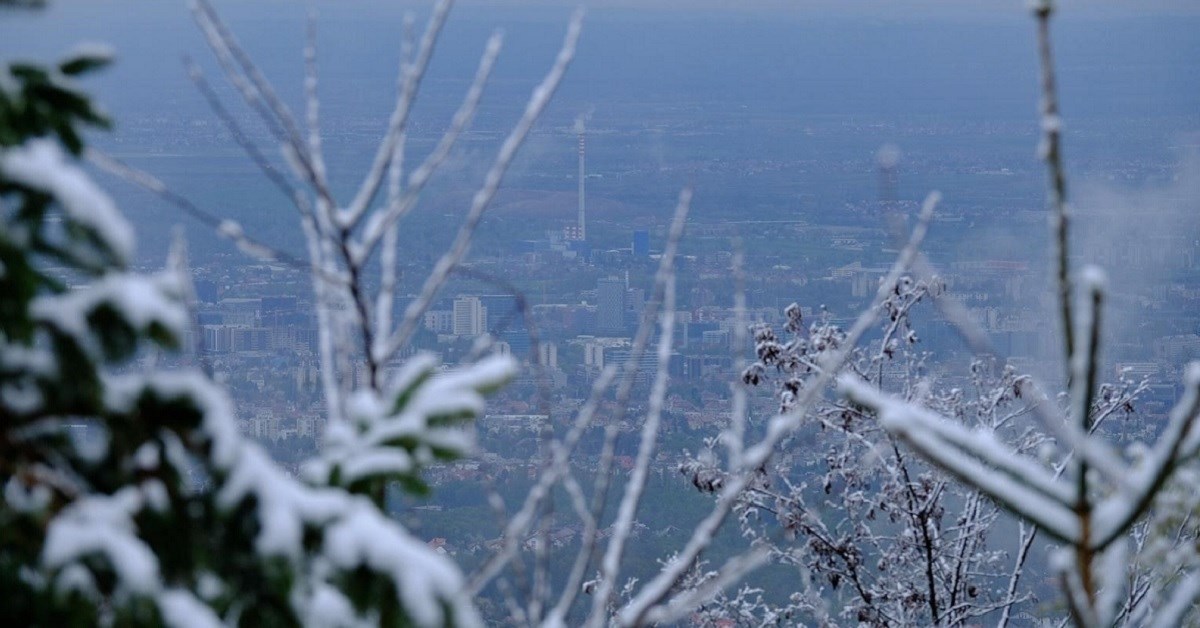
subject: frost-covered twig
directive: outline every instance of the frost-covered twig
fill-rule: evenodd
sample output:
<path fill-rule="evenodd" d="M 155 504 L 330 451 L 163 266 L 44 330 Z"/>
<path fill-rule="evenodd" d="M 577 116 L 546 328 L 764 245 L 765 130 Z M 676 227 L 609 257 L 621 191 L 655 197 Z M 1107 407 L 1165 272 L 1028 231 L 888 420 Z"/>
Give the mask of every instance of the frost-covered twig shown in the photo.
<path fill-rule="evenodd" d="M 1073 309 L 1072 305 L 1073 291 L 1069 257 L 1069 212 L 1067 206 L 1067 192 L 1061 145 L 1062 122 L 1060 117 L 1050 30 L 1050 23 L 1055 9 L 1053 0 L 1034 0 L 1033 11 L 1037 21 L 1038 54 L 1040 73 L 1040 108 L 1042 139 L 1038 151 L 1047 168 L 1047 200 L 1054 232 L 1057 295 L 1059 302 L 1061 332 L 1064 340 L 1065 354 L 1068 362 L 1075 357 L 1076 352 Z"/>
<path fill-rule="evenodd" d="M 338 213 L 336 223 L 342 230 L 350 230 L 368 210 L 385 178 L 389 164 L 405 130 L 412 105 L 418 93 L 420 85 L 433 54 L 440 34 L 453 4 L 452 0 L 438 0 L 434 6 L 414 58 L 410 61 L 405 59 L 401 66 L 400 91 L 383 138 L 377 148 L 375 157 L 353 199 L 349 205 Z"/>
<path fill-rule="evenodd" d="M 665 285 L 657 352 L 658 367 L 653 381 L 649 404 L 642 430 L 633 470 L 627 483 L 613 527 L 613 533 L 601 562 L 601 579 L 595 595 L 598 604 L 608 598 L 619 571 L 626 543 L 632 528 L 636 511 L 640 506 L 656 444 L 667 385 L 667 366 L 670 357 L 673 329 L 675 298 L 674 276 L 668 276 Z"/>
<path fill-rule="evenodd" d="M 605 368 L 594 383 L 589 398 L 577 414 L 574 422 L 561 442 L 552 445 L 550 461 L 526 496 L 522 506 L 510 520 L 502 535 L 504 542 L 502 549 L 491 557 L 472 575 L 469 586 L 475 594 L 497 575 L 515 555 L 518 541 L 533 523 L 537 512 L 553 487 L 567 471 L 570 455 L 585 431 L 592 423 L 601 398 L 612 384 L 617 373 L 616 367 L 611 365 Z M 652 331 L 659 319 L 660 300 L 674 264 L 674 258 L 690 206 L 691 191 L 684 189 L 676 207 L 667 241 L 654 281 L 654 299 L 648 304 L 632 344 L 629 360 L 621 366 L 621 378 L 616 391 L 616 397 L 618 416 L 612 419 L 610 425 L 620 423 L 631 393 L 638 362 L 647 345 Z"/>
<path fill-rule="evenodd" d="M 642 620 L 649 609 L 664 601 L 700 554 L 710 546 L 717 532 L 774 452 L 777 445 L 789 434 L 795 430 L 823 388 L 850 356 L 851 349 L 877 319 L 880 307 L 917 255 L 917 251 L 927 232 L 929 223 L 940 197 L 935 192 L 925 199 L 919 219 L 901 253 L 881 283 L 871 306 L 862 312 L 847 335 L 844 343 L 823 354 L 814 383 L 804 389 L 803 394 L 793 409 L 772 419 L 765 437 L 742 452 L 740 468 L 731 471 L 720 486 L 713 507 L 694 528 L 685 546 L 618 611 L 617 622 L 622 625 L 632 625 Z"/>
<path fill-rule="evenodd" d="M 1014 565 L 1007 584 L 1005 597 L 1008 602 L 1001 607 L 1001 615 L 997 623 L 997 628 L 1006 628 L 1012 617 L 1013 600 L 1017 599 L 1017 591 L 1018 583 L 1022 574 L 1031 549 L 1036 538 L 1038 529 L 1034 526 L 1029 526 L 1023 521 L 1018 523 L 1018 537 L 1020 541 L 1018 552 L 1014 560 Z"/>
<path fill-rule="evenodd" d="M 415 205 L 426 184 L 441 167 L 476 114 L 486 84 L 500 52 L 501 36 L 489 38 L 475 75 L 447 131 L 411 173 L 404 172 L 404 146 L 409 117 L 452 2 L 438 1 L 418 45 L 411 46 L 407 21 L 397 100 L 373 161 L 348 206 L 339 206 L 328 187 L 320 139 L 315 26 L 310 22 L 305 49 L 305 119 L 307 135 L 302 135 L 290 111 L 209 5 L 202 0 L 195 5 L 196 20 L 229 79 L 279 143 L 297 184 L 283 178 L 226 111 L 222 117 L 251 157 L 286 192 L 296 192 L 312 266 L 320 336 L 322 377 L 337 454 L 313 472 L 355 483 L 378 469 L 404 467 L 404 457 L 382 452 L 363 453 L 384 436 L 362 428 L 364 409 L 370 415 L 393 394 L 405 399 L 405 373 L 389 381 L 381 370 L 408 342 L 425 309 L 465 257 L 479 223 L 495 195 L 507 169 L 549 102 L 573 57 L 581 28 L 581 12 L 572 17 L 560 51 L 545 78 L 533 91 L 521 117 L 502 144 L 455 237 L 398 323 L 392 321 L 397 279 L 398 223 Z M 566 464 L 566 453 L 549 461 L 548 482 L 540 483 L 507 526 L 504 550 L 467 589 L 487 581 L 511 558 L 517 543 L 549 505 L 549 490 Z M 537 622 L 547 593 L 544 568 L 535 570 L 528 606 L 512 605 L 518 616 Z M 594 405 L 567 435 L 565 451 L 570 452 L 595 413 Z M 356 361 L 364 361 L 368 373 L 366 385 L 354 391 L 348 374 Z M 365 269 L 377 253 L 381 268 L 378 290 L 368 285 Z M 598 384 L 596 403 L 613 378 L 611 372 Z M 213 92 L 204 89 L 219 115 L 225 111 Z M 324 282 L 320 276 L 331 273 L 346 278 L 341 282 Z M 545 558 L 547 529 L 542 525 L 540 551 Z M 383 495 L 377 482 L 369 492 L 378 503 Z M 380 204 L 376 199 L 386 182 L 386 199 Z"/>
<path fill-rule="evenodd" d="M 1056 482 L 1056 477 L 1034 460 L 1012 456 L 993 434 L 987 431 L 974 431 L 932 413 L 888 397 L 871 386 L 852 376 L 845 376 L 838 382 L 843 394 L 853 401 L 870 408 L 880 414 L 880 421 L 888 430 L 905 438 L 911 433 L 932 448 L 947 454 L 959 450 L 977 458 L 986 465 L 1020 482 L 1041 495 L 1065 506 L 1074 498 L 1070 490 Z"/>
<path fill-rule="evenodd" d="M 734 556 L 726 562 L 719 571 L 713 574 L 697 586 L 687 588 L 679 595 L 646 611 L 643 619 L 624 625 L 655 625 L 672 624 L 681 620 L 700 606 L 710 601 L 719 593 L 741 581 L 751 572 L 764 565 L 768 561 L 769 553 L 764 547 L 755 547 L 746 553 Z"/>
<path fill-rule="evenodd" d="M 739 240 L 734 243 L 735 250 L 732 259 L 732 271 L 735 285 L 734 300 L 733 368 L 735 373 L 741 374 L 745 368 L 744 350 L 747 344 L 746 298 L 744 263 L 744 254 L 742 250 L 742 244 Z M 745 384 L 736 379 L 730 382 L 732 399 L 730 425 L 724 433 L 729 459 L 729 469 L 734 470 L 741 468 L 741 457 L 744 446 L 747 416 L 747 397 Z"/>
<path fill-rule="evenodd" d="M 643 428 L 634 470 L 620 504 L 613 534 L 606 549 L 601 565 L 601 575 L 595 591 L 592 611 L 588 621 L 589 625 L 598 625 L 605 621 L 604 613 L 609 603 L 609 597 L 615 589 L 625 543 L 630 532 L 636 510 L 640 504 L 651 458 L 657 438 L 663 400 L 665 396 L 675 314 L 674 307 L 675 258 L 690 207 L 692 192 L 690 188 L 685 188 L 680 195 L 669 230 L 667 242 L 655 277 L 655 298 L 652 307 L 645 312 L 639 336 L 648 336 L 651 321 L 657 318 L 659 338 L 656 354 L 657 364 L 648 412 Z M 632 385 L 637 356 L 632 354 L 625 368 L 625 376 L 617 393 L 619 407 L 623 408 Z"/>
<path fill-rule="evenodd" d="M 1165 604 L 1159 608 L 1153 620 L 1149 625 L 1153 628 L 1171 628 L 1182 625 L 1187 614 L 1194 610 L 1195 603 L 1200 597 L 1200 574 L 1192 573 L 1183 578 L 1171 590 Z"/>
<path fill-rule="evenodd" d="M 849 383 L 845 389 L 850 396 L 876 410 L 884 424 L 928 458 L 970 484 L 990 494 L 1008 508 L 1029 518 L 1068 546 L 1060 563 L 1061 579 L 1074 620 L 1081 625 L 1108 625 L 1130 610 L 1120 611 L 1125 580 L 1114 575 L 1124 563 L 1124 536 L 1148 508 L 1178 464 L 1195 454 L 1189 448 L 1196 412 L 1197 367 L 1190 367 L 1185 378 L 1185 393 L 1151 451 L 1134 466 L 1126 463 L 1097 436 L 1093 422 L 1098 385 L 1101 304 L 1104 297 L 1104 280 L 1098 269 L 1086 268 L 1079 277 L 1081 306 L 1073 307 L 1075 282 L 1069 267 L 1069 220 L 1061 146 L 1061 130 L 1049 30 L 1054 7 L 1050 0 L 1040 0 L 1034 4 L 1041 71 L 1041 158 L 1046 162 L 1048 177 L 1047 203 L 1054 228 L 1056 276 L 1066 363 L 1070 421 L 1064 426 L 1046 423 L 1065 437 L 1065 444 L 1074 449 L 1069 476 L 1063 481 L 1005 448 L 902 401 L 874 397 L 859 383 Z M 1102 493 L 1093 485 L 1093 465 L 1108 482 Z M 1048 406 L 1039 392 L 1037 407 Z M 1064 488 L 1073 495 L 1061 495 Z"/>
<path fill-rule="evenodd" d="M 327 174 L 323 154 L 320 121 L 320 102 L 318 94 L 317 39 L 316 14 L 314 9 L 309 12 L 306 33 L 306 42 L 303 52 L 305 71 L 304 85 L 305 101 L 305 118 L 307 129 L 308 154 L 310 155 L 314 177 L 320 181 L 327 181 Z"/>
<path fill-rule="evenodd" d="M 554 454 L 550 464 L 538 477 L 537 481 L 526 495 L 521 508 L 509 519 L 502 532 L 503 543 L 501 549 L 490 557 L 468 578 L 468 590 L 471 595 L 477 595 L 513 559 L 518 548 L 519 541 L 533 523 L 538 508 L 565 472 L 569 457 L 587 429 L 593 422 L 602 397 L 609 389 L 617 373 L 616 365 L 606 365 L 593 384 L 589 397 L 577 414 L 571 427 L 560 443 L 554 449 Z"/>
<path fill-rule="evenodd" d="M 1129 480 L 1127 489 L 1119 500 L 1109 499 L 1098 504 L 1094 510 L 1097 523 L 1092 547 L 1103 548 L 1118 538 L 1145 512 L 1172 472 L 1184 461 L 1194 459 L 1200 449 L 1200 430 L 1194 426 L 1200 414 L 1200 363 L 1191 363 L 1186 369 L 1184 379 L 1184 393 L 1169 414 L 1168 422 L 1155 445 L 1135 468 L 1122 471 Z"/>
<path fill-rule="evenodd" d="M 406 309 L 401 325 L 389 338 L 382 351 L 374 357 L 384 363 L 401 347 L 406 344 L 416 329 L 421 318 L 446 280 L 450 272 L 465 256 L 479 222 L 498 190 L 504 175 L 520 147 L 560 83 L 574 55 L 582 25 L 582 11 L 577 11 L 570 22 L 563 44 L 552 68 L 543 80 L 534 90 L 521 118 L 506 138 L 485 177 L 482 187 L 476 191 L 467 214 L 452 243 L 430 272 L 417 297 Z"/>
<path fill-rule="evenodd" d="M 375 248 L 386 229 L 396 224 L 413 208 L 426 184 L 450 154 L 458 139 L 474 117 L 488 80 L 499 56 L 503 39 L 497 32 L 489 39 L 475 76 L 451 122 L 450 127 L 444 132 L 435 148 L 409 176 L 403 194 L 389 200 L 385 210 L 370 214 L 362 236 L 358 257 L 368 256 Z"/>
<path fill-rule="evenodd" d="M 341 420 L 351 388 L 346 374 L 354 360 L 365 360 L 368 386 L 379 390 L 383 383 L 381 369 L 407 342 L 425 308 L 465 255 L 479 221 L 498 188 L 504 172 L 548 102 L 570 62 L 580 30 L 580 14 L 573 18 L 563 45 L 547 77 L 533 93 L 523 115 L 502 146 L 455 239 L 426 282 L 422 293 L 406 312 L 406 318 L 394 328 L 390 313 L 395 300 L 397 221 L 414 206 L 427 181 L 439 169 L 474 116 L 485 85 L 499 55 L 501 38 L 493 36 L 488 42 L 479 67 L 458 111 L 437 145 L 403 184 L 403 143 L 410 113 L 452 3 L 446 0 L 437 3 L 415 52 L 405 36 L 396 104 L 372 164 L 350 204 L 342 209 L 337 203 L 327 182 L 320 137 L 315 25 L 310 21 L 304 53 L 306 134 L 302 134 L 292 114 L 210 5 L 203 0 L 194 3 L 194 16 L 227 77 L 275 137 L 298 183 L 285 179 L 246 135 L 193 67 L 193 77 L 203 94 L 253 161 L 300 209 L 313 275 L 319 326 L 322 380 L 333 421 Z M 383 245 L 381 284 L 373 293 L 366 284 L 365 265 Z M 386 180 L 388 191 L 384 207 L 372 209 L 376 196 Z M 344 279 L 333 284 L 322 279 L 326 274 Z M 366 217 L 362 231 L 355 228 Z"/>
<path fill-rule="evenodd" d="M 834 350 L 824 354 L 818 365 L 819 372 L 813 384 L 807 387 L 795 409 L 771 419 L 766 437 L 747 451 L 743 461 L 743 470 L 760 467 L 771 455 L 773 449 L 783 437 L 796 429 L 807 410 L 849 357 L 853 349 L 878 318 L 880 307 L 915 260 L 941 197 L 940 193 L 934 192 L 926 197 L 916 224 L 908 240 L 880 284 L 870 305 L 862 311 L 846 334 L 842 344 Z"/>
<path fill-rule="evenodd" d="M 147 172 L 132 166 L 99 150 L 89 148 L 85 155 L 89 162 L 101 169 L 158 197 L 176 207 L 220 236 L 227 239 L 244 252 L 264 261 L 278 262 L 299 270 L 309 270 L 310 264 L 284 251 L 266 244 L 248 234 L 235 222 L 221 218 L 199 207 L 185 196 L 174 191 L 161 180 Z M 325 279 L 336 283 L 340 280 L 334 276 Z"/>

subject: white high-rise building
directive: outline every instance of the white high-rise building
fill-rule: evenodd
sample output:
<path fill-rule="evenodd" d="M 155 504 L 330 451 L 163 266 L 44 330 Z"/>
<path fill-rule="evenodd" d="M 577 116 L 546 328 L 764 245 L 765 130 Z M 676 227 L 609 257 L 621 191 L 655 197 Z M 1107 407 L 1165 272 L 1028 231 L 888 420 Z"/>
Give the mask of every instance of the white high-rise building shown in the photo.
<path fill-rule="evenodd" d="M 463 296 L 455 299 L 453 303 L 453 334 L 457 336 L 478 336 L 486 332 L 487 310 L 478 297 L 472 296 Z"/>
<path fill-rule="evenodd" d="M 538 345 L 539 363 L 543 366 L 552 369 L 557 369 L 558 365 L 557 344 L 550 342 L 543 342 Z"/>

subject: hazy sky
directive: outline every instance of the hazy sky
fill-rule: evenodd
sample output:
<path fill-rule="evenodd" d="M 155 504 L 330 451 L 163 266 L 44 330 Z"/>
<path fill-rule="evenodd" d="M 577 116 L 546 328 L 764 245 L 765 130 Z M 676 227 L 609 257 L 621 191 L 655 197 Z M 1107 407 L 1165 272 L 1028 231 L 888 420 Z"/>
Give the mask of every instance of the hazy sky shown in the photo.
<path fill-rule="evenodd" d="M 800 113 L 876 111 L 942 113 L 970 111 L 980 115 L 1028 116 L 1035 101 L 1034 26 L 1021 0 L 591 0 L 578 58 L 559 99 L 565 106 L 661 97 L 679 101 L 734 100 Z M 1131 115 L 1195 111 L 1200 99 L 1200 0 L 1153 0 L 1137 3 L 1112 0 L 1066 1 L 1055 31 L 1067 106 L 1072 113 L 1119 112 Z M 103 40 L 117 48 L 120 64 L 101 78 L 104 100 L 117 110 L 126 104 L 160 107 L 165 95 L 184 106 L 198 104 L 183 75 L 180 58 L 185 52 L 211 68 L 211 60 L 182 0 L 56 0 L 42 12 L 0 12 L 0 56 L 52 57 L 81 40 Z M 383 0 L 254 0 L 215 0 L 232 27 L 280 85 L 298 85 L 306 6 L 318 7 L 323 66 L 331 80 L 343 79 L 358 99 L 378 99 L 382 111 L 391 95 L 402 13 L 430 3 Z M 506 48 L 496 75 L 498 80 L 533 81 L 553 56 L 574 3 L 567 0 L 463 0 L 451 18 L 432 75 L 458 81 L 472 74 L 482 43 L 497 25 L 507 30 Z M 1166 17 L 1172 10 L 1192 13 L 1187 18 Z M 329 85 L 335 103 L 343 93 Z M 369 94 L 360 90 L 372 84 L 381 86 Z"/>
<path fill-rule="evenodd" d="M 1033 23 L 1022 0 L 592 0 L 575 62 L 540 127 L 549 139 L 536 139 L 522 153 L 525 163 L 569 153 L 572 144 L 552 135 L 584 112 L 593 112 L 591 150 L 599 164 L 604 150 L 670 164 L 719 157 L 730 161 L 761 154 L 831 160 L 869 159 L 881 142 L 897 142 L 912 160 L 960 159 L 990 171 L 1001 158 L 1030 165 L 1036 140 L 1037 66 Z M 1066 3 L 1054 27 L 1071 164 L 1120 163 L 1127 159 L 1166 162 L 1181 145 L 1195 143 L 1200 117 L 1200 0 L 1152 0 L 1146 3 L 1080 0 Z M 188 123 L 215 127 L 213 114 L 186 78 L 180 58 L 187 53 L 216 78 L 219 73 L 182 0 L 55 0 L 41 12 L 0 11 L 0 58 L 51 59 L 83 40 L 109 42 L 117 50 L 118 64 L 87 83 L 118 121 L 116 131 L 95 140 L 120 151 L 162 142 L 163 129 Z M 297 105 L 301 93 L 306 7 L 318 7 L 323 115 L 335 133 L 329 146 L 373 137 L 394 98 L 402 13 L 415 7 L 422 21 L 429 3 L 385 0 L 214 0 L 229 24 L 285 98 Z M 447 26 L 413 118 L 429 129 L 441 128 L 473 72 L 484 42 L 498 25 L 506 31 L 505 47 L 476 126 L 491 131 L 507 126 L 553 58 L 575 3 L 568 0 L 461 0 Z M 964 148 L 945 144 L 947 127 L 977 131 L 979 144 Z M 860 133 L 854 141 L 819 133 L 834 117 Z M 603 132 L 634 127 L 650 128 L 636 140 L 616 139 L 606 145 Z M 705 189 L 698 203 L 720 203 L 723 190 Z M 946 182 L 905 179 L 913 190 Z M 349 163 L 367 153 L 347 148 Z M 727 191 L 731 196 L 753 192 L 748 186 Z M 184 151 L 168 142 L 163 151 Z"/>
<path fill-rule="evenodd" d="M 770 12 L 867 15 L 907 15 L 911 17 L 926 15 L 1001 15 L 1024 11 L 1026 4 L 1020 0 L 590 0 L 581 3 L 568 0 L 463 0 L 464 5 L 510 6 L 515 5 L 538 6 L 575 6 L 579 4 L 596 9 L 615 8 L 651 8 L 677 10 L 722 9 L 740 12 Z M 1065 12 L 1104 14 L 1200 13 L 1200 3 L 1193 0 L 1147 0 L 1136 2 L 1125 0 L 1063 0 L 1058 3 Z"/>

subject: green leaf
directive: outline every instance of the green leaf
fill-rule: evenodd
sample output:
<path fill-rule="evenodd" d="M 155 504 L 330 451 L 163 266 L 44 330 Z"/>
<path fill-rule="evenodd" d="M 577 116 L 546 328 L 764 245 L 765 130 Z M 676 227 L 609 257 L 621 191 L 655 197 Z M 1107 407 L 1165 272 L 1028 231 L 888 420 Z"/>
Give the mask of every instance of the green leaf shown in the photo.
<path fill-rule="evenodd" d="M 398 481 L 402 489 L 412 495 L 420 497 L 427 497 L 430 493 L 430 487 L 421 479 L 414 475 L 399 476 Z"/>
<path fill-rule="evenodd" d="M 17 62 L 9 65 L 9 73 L 16 78 L 28 83 L 41 83 L 48 81 L 48 73 L 41 67 L 35 64 L 24 62 Z"/>
<path fill-rule="evenodd" d="M 431 366 L 430 368 L 421 372 L 397 392 L 392 408 L 391 414 L 399 414 L 405 409 L 412 398 L 427 381 L 432 377 L 436 370 Z"/>
<path fill-rule="evenodd" d="M 431 415 L 427 417 L 427 424 L 432 427 L 441 427 L 459 425 L 476 418 L 476 413 L 470 410 L 465 409 L 455 412 L 450 412 Z"/>
<path fill-rule="evenodd" d="M 102 68 L 111 63 L 111 58 L 105 56 L 82 54 L 67 59 L 59 64 L 59 71 L 64 74 L 70 76 L 76 76 Z"/>

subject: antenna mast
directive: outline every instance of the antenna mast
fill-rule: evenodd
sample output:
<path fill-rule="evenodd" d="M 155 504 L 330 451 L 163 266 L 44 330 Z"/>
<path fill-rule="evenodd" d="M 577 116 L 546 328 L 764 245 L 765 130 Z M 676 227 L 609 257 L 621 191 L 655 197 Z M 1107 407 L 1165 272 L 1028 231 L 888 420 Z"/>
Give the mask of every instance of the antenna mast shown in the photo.
<path fill-rule="evenodd" d="M 578 171 L 577 175 L 578 183 L 578 231 L 580 240 L 586 240 L 585 194 L 585 137 L 584 124 L 582 118 L 578 119 L 576 127 L 578 139 Z"/>

